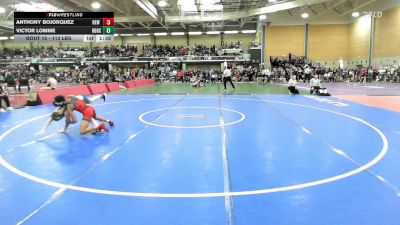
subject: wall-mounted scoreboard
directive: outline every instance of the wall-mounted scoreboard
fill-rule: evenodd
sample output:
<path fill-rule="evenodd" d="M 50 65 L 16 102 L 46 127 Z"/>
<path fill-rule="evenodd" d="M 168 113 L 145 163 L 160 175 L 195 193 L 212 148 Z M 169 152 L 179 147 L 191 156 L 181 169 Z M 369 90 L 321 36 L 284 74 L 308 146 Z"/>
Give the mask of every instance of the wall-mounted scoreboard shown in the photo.
<path fill-rule="evenodd" d="M 63 42 L 67 41 L 82 42 L 112 42 L 114 39 L 114 12 L 14 12 L 14 41 L 26 41 L 41 42 L 45 41 L 52 42 L 56 41 Z"/>

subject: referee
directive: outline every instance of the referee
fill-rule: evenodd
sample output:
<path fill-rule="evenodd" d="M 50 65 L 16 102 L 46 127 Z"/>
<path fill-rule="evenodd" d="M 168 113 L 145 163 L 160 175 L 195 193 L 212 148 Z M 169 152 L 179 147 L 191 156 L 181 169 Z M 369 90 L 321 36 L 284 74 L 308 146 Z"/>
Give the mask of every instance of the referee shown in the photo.
<path fill-rule="evenodd" d="M 223 74 L 223 75 L 224 91 L 228 90 L 226 88 L 226 83 L 229 82 L 230 82 L 230 83 L 235 91 L 235 87 L 232 81 L 232 73 L 230 69 L 227 68 L 229 67 L 225 67 Z"/>

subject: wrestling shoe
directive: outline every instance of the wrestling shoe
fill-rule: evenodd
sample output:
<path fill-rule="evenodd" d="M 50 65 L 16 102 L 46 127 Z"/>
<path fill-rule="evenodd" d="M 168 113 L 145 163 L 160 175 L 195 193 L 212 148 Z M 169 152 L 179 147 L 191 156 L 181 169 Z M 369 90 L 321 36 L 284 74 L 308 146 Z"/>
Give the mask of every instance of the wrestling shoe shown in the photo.
<path fill-rule="evenodd" d="M 103 130 L 107 132 L 110 131 L 108 129 L 104 124 L 100 124 L 97 128 L 97 129 L 99 133 L 102 129 Z"/>
<path fill-rule="evenodd" d="M 114 122 L 110 120 L 108 120 L 108 122 L 110 126 L 114 126 Z"/>
<path fill-rule="evenodd" d="M 101 100 L 102 98 L 104 102 L 106 98 L 106 93 L 105 93 L 101 95 Z"/>

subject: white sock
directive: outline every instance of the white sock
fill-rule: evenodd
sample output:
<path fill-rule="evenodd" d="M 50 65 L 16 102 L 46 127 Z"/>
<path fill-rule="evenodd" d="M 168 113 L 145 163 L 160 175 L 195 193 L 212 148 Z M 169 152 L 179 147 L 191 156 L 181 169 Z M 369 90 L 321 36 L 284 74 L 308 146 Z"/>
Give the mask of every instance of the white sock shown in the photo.
<path fill-rule="evenodd" d="M 93 96 L 89 98 L 88 99 L 92 102 L 96 101 L 97 100 L 101 99 L 101 95 L 96 95 L 94 96 Z"/>

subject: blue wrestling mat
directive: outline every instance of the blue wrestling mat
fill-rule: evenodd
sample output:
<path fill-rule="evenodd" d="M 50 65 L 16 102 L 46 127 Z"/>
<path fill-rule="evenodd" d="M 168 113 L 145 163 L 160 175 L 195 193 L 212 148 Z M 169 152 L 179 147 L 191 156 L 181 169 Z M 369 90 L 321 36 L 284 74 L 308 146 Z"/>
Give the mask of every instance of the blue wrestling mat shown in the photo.
<path fill-rule="evenodd" d="M 94 104 L 97 113 L 114 121 L 116 126 L 110 128 L 110 133 L 79 135 L 79 125 L 70 126 L 66 133 L 57 133 L 64 125 L 64 120 L 54 123 L 42 136 L 35 136 L 54 109 L 52 104 L 0 114 L 0 225 L 24 224 L 29 225 L 195 225 L 377 225 L 400 225 L 400 126 L 398 113 L 335 99 L 310 96 L 260 95 L 109 95 L 107 101 Z"/>

